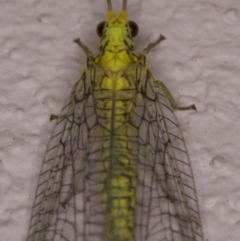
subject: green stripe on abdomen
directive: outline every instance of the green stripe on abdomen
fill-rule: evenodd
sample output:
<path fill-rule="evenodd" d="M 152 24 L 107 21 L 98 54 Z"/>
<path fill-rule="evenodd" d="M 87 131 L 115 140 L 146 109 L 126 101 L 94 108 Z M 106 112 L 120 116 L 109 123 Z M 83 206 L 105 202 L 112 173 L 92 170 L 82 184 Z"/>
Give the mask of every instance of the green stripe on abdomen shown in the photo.
<path fill-rule="evenodd" d="M 136 200 L 137 176 L 135 164 L 130 150 L 130 143 L 126 135 L 115 135 L 115 137 L 110 138 L 110 140 L 103 143 L 103 151 L 101 157 L 101 168 L 100 166 L 101 173 L 100 177 L 101 181 L 101 204 L 105 214 L 105 231 L 107 238 L 111 241 L 133 241 L 135 230 L 135 222 Z"/>

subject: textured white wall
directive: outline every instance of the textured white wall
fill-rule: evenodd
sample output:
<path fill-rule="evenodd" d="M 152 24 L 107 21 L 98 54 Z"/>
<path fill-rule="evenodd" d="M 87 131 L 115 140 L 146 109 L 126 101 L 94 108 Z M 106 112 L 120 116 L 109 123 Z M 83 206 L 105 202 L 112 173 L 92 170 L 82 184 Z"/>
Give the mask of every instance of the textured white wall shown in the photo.
<path fill-rule="evenodd" d="M 129 0 L 128 5 L 129 18 L 139 24 L 140 32 L 136 40 L 136 52 L 140 50 L 162 34 L 168 39 L 149 54 L 149 65 L 156 79 L 161 79 L 169 88 L 179 104 L 184 105 L 195 103 L 198 108 L 197 112 L 177 112 L 176 114 L 182 127 L 192 164 L 197 189 L 205 240 L 212 241 L 239 241 L 240 231 L 240 120 L 240 66 L 240 0 Z M 84 69 L 85 55 L 72 40 L 79 37 L 94 53 L 98 52 L 99 39 L 95 32 L 96 25 L 101 21 L 106 19 L 106 0 L 0 0 L 0 7 L 0 204 L 0 241 L 25 241 L 35 190 L 43 156 L 54 123 L 49 122 L 50 114 L 59 112 L 66 97 Z M 112 0 L 114 6 L 122 1 Z"/>

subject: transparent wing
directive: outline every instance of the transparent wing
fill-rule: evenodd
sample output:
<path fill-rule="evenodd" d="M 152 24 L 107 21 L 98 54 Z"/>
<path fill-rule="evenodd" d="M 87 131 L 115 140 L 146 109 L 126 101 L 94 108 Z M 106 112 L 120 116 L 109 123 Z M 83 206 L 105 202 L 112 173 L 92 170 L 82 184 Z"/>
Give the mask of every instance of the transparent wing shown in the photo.
<path fill-rule="evenodd" d="M 166 97 L 162 91 L 158 86 L 157 82 L 152 79 L 151 74 L 142 68 L 141 73 L 141 82 L 138 88 L 140 90 L 138 96 L 135 100 L 135 109 L 131 118 L 132 125 L 138 128 L 138 148 L 136 148 L 138 155 L 137 165 L 138 181 L 138 202 L 136 226 L 136 236 L 135 240 L 140 241 L 152 240 L 191 241 L 203 241 L 201 224 L 194 180 L 189 158 L 184 140 L 178 123 L 171 107 Z"/>
<path fill-rule="evenodd" d="M 84 210 L 84 206 L 83 201 L 79 202 L 79 197 L 81 201 L 84 188 L 83 176 L 85 172 L 86 165 L 85 164 L 88 151 L 90 147 L 90 135 L 96 125 L 96 119 L 94 103 L 91 92 L 89 74 L 88 76 L 84 73 L 79 81 L 75 85 L 72 92 L 68 98 L 59 116 L 47 148 L 38 182 L 32 213 L 27 241 L 64 240 L 77 240 L 76 236 L 83 231 L 78 229 L 84 226 L 79 224 Z"/>
<path fill-rule="evenodd" d="M 100 170 L 100 164 L 105 161 L 100 159 L 104 157 L 103 153 L 110 153 L 109 146 L 102 143 L 108 143 L 111 130 L 106 125 L 109 118 L 106 114 L 106 110 L 112 97 L 112 92 L 101 88 L 99 84 L 107 75 L 101 66 L 89 66 L 88 70 L 76 84 L 63 109 L 58 119 L 47 149 L 39 179 L 32 215 L 29 232 L 28 241 L 107 241 L 105 230 L 107 225 L 112 225 L 106 222 L 106 214 L 100 200 L 104 193 L 108 193 L 107 186 L 101 185 L 101 177 L 108 175 L 106 170 Z M 125 112 L 121 108 L 124 118 L 130 122 L 123 128 L 124 132 L 119 137 L 131 141 L 131 154 L 136 163 L 137 183 L 137 196 L 136 211 L 135 236 L 134 240 L 139 241 L 202 241 L 201 227 L 195 188 L 191 167 L 182 134 L 173 112 L 169 105 L 167 100 L 163 93 L 144 66 L 137 63 L 127 68 L 122 74 L 131 84 L 132 88 L 116 91 L 116 98 L 128 100 L 125 107 Z M 124 150 L 119 147 L 121 151 L 120 155 L 124 155 Z M 98 97 L 98 102 L 94 99 Z"/>

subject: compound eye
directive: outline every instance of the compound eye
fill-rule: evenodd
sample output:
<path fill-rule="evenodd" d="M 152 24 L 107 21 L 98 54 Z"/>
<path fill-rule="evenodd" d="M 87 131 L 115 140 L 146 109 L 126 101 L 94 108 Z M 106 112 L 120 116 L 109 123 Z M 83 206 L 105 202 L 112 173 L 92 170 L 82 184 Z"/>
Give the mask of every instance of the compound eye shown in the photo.
<path fill-rule="evenodd" d="M 99 37 L 102 37 L 103 35 L 104 30 L 106 22 L 104 21 L 100 22 L 97 26 L 96 31 Z"/>
<path fill-rule="evenodd" d="M 130 31 L 132 37 L 136 37 L 138 33 L 139 29 L 137 24 L 133 21 L 130 21 L 128 22 Z"/>

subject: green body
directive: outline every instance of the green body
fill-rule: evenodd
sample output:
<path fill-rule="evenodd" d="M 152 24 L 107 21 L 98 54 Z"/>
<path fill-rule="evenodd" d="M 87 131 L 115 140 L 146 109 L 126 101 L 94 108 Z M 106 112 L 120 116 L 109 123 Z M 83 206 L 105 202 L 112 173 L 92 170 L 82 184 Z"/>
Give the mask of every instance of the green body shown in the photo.
<path fill-rule="evenodd" d="M 106 138 L 102 145 L 101 163 L 100 172 L 101 185 L 100 189 L 103 190 L 101 194 L 101 203 L 105 213 L 105 230 L 107 238 L 111 241 L 133 241 L 135 232 L 135 220 L 137 192 L 137 181 L 136 164 L 131 152 L 131 142 L 129 138 L 129 133 L 137 133 L 137 129 L 134 129 L 130 124 L 129 119 L 134 107 L 132 101 L 137 93 L 135 80 L 124 77 L 125 72 L 130 73 L 128 67 L 139 60 L 134 56 L 128 46 L 133 46 L 132 38 L 129 35 L 128 24 L 126 20 L 126 11 L 121 13 L 118 19 L 113 12 L 109 10 L 109 20 L 105 29 L 105 33 L 100 45 L 102 50 L 101 54 L 94 60 L 95 64 L 102 66 L 105 76 L 96 78 L 93 93 L 96 99 L 97 105 L 97 116 L 104 119 L 102 124 L 104 127 L 103 131 Z"/>

